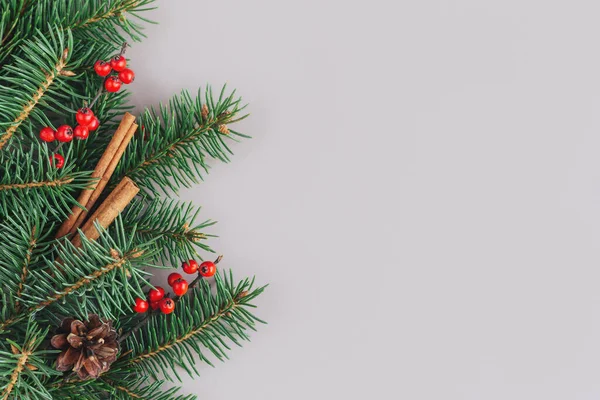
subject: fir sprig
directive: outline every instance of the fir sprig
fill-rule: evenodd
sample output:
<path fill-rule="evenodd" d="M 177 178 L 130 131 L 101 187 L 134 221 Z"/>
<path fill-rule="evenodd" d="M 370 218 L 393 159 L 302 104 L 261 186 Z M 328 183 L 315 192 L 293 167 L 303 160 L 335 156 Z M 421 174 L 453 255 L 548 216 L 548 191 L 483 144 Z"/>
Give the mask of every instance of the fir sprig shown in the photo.
<path fill-rule="evenodd" d="M 116 234 L 112 236 L 103 230 L 99 239 L 94 242 L 82 236 L 82 248 L 76 248 L 70 241 L 56 241 L 56 260 L 46 260 L 45 267 L 31 271 L 31 284 L 26 284 L 21 299 L 23 310 L 15 313 L 0 322 L 0 332 L 26 317 L 52 307 L 52 314 L 56 313 L 84 318 L 91 313 L 96 313 L 110 319 L 115 319 L 130 312 L 130 306 L 136 297 L 143 296 L 142 288 L 149 284 L 146 278 L 148 274 L 143 268 L 152 264 L 147 260 L 150 255 L 145 248 L 135 247 L 122 225 L 121 221 L 117 220 Z M 66 301 L 75 296 L 76 301 Z"/>
<path fill-rule="evenodd" d="M 29 210 L 43 210 L 58 218 L 66 217 L 68 211 L 76 201 L 75 197 L 78 191 L 87 187 L 91 184 L 90 176 L 91 172 L 85 171 L 77 171 L 75 163 L 68 163 L 63 169 L 57 169 L 51 166 L 50 159 L 50 151 L 46 145 L 39 145 L 29 150 L 17 149 L 11 152 L 0 152 L 0 220 L 14 212 L 13 206 L 16 202 Z M 68 152 L 65 159 L 70 160 L 72 156 Z"/>
<path fill-rule="evenodd" d="M 77 380 L 69 381 L 62 380 L 56 383 L 50 385 L 49 391 L 54 398 L 80 400 L 98 400 L 102 399 L 121 400 L 193 400 L 197 398 L 195 395 L 184 395 L 177 393 L 180 391 L 180 387 L 171 387 L 167 389 L 162 388 L 166 382 L 163 380 L 148 381 L 145 376 L 139 374 L 123 371 L 119 374 L 115 373 L 113 368 L 110 378 L 103 376 L 94 381 L 81 381 Z"/>
<path fill-rule="evenodd" d="M 112 179 L 113 184 L 128 176 L 148 191 L 156 195 L 169 189 L 176 191 L 182 186 L 187 187 L 198 182 L 208 170 L 209 157 L 228 163 L 231 152 L 225 141 L 241 137 L 249 137 L 229 128 L 228 125 L 244 119 L 247 115 L 240 115 L 245 107 L 234 91 L 225 96 L 226 86 L 221 91 L 219 97 L 215 100 L 210 87 L 203 93 L 200 89 L 195 101 L 186 90 L 170 100 L 168 106 L 161 106 L 158 111 L 151 109 L 146 110 L 140 117 L 141 132 L 134 137 L 127 150 Z"/>
<path fill-rule="evenodd" d="M 138 399 L 155 400 L 192 400 L 198 398 L 193 395 L 178 395 L 179 387 L 172 387 L 164 391 L 160 389 L 165 384 L 165 380 L 157 380 L 149 384 L 145 379 L 140 379 L 139 375 L 136 376 L 132 374 L 134 376 L 130 376 L 126 379 L 119 381 L 109 381 L 113 389 L 111 394 L 113 399 L 122 400 Z"/>
<path fill-rule="evenodd" d="M 5 372 L 0 374 L 0 399 L 5 400 L 10 398 L 19 399 L 50 399 L 51 395 L 43 382 L 47 379 L 61 374 L 48 365 L 48 355 L 56 352 L 44 350 L 42 344 L 49 332 L 48 328 L 44 329 L 40 327 L 33 317 L 26 324 L 22 341 L 15 338 L 5 340 L 9 345 L 9 351 L 0 349 L 0 371 Z"/>
<path fill-rule="evenodd" d="M 5 217 L 4 221 L 0 223 L 0 236 L 3 242 L 11 245 L 0 247 L 0 287 L 4 297 L 4 307 L 0 308 L 0 319 L 5 320 L 12 314 L 18 312 L 22 306 L 20 300 L 26 285 L 31 284 L 31 270 L 43 262 L 43 256 L 49 253 L 51 246 L 49 235 L 52 230 L 52 226 L 46 223 L 46 215 L 31 209 L 20 213 L 16 213 Z M 17 209 L 17 204 L 13 203 L 12 208 Z"/>
<path fill-rule="evenodd" d="M 114 45 L 119 44 L 129 39 L 136 41 L 144 36 L 139 22 L 152 22 L 140 15 L 141 12 L 153 9 L 150 5 L 154 0 L 89 0 L 75 2 L 71 0 L 9 0 L 10 4 L 3 4 L 2 14 L 0 18 L 0 66 L 12 55 L 21 53 L 18 48 L 24 40 L 30 39 L 39 32 L 45 35 L 48 31 L 48 20 L 66 30 L 73 30 L 78 41 L 90 45 L 110 43 Z"/>
<path fill-rule="evenodd" d="M 4 66 L 0 75 L 0 122 L 0 150 L 4 147 L 13 136 L 18 132 L 20 127 L 26 120 L 31 119 L 41 123 L 47 122 L 47 118 L 37 105 L 43 100 L 49 109 L 62 107 L 58 99 L 65 95 L 64 91 L 68 91 L 65 81 L 66 77 L 62 75 L 67 67 L 70 60 L 69 49 L 73 49 L 73 39 L 70 31 L 63 32 L 54 26 L 47 36 L 40 33 L 32 40 L 24 42 L 22 49 L 24 56 L 15 56 L 13 64 Z"/>
<path fill-rule="evenodd" d="M 139 367 L 143 371 L 157 378 L 162 375 L 170 380 L 174 377 L 180 379 L 177 369 L 182 368 L 192 376 L 198 374 L 195 357 L 208 364 L 213 365 L 205 350 L 221 361 L 227 357 L 226 351 L 230 349 L 228 341 L 241 346 L 241 341 L 250 339 L 246 330 L 255 330 L 256 323 L 263 323 L 248 309 L 255 307 L 251 301 L 265 290 L 265 286 L 253 289 L 254 281 L 247 278 L 235 284 L 231 273 L 215 274 L 215 284 L 214 295 L 207 280 L 201 280 L 197 286 L 180 299 L 173 314 L 157 316 L 148 320 L 147 324 L 126 340 L 126 347 L 131 350 L 119 363 Z"/>
<path fill-rule="evenodd" d="M 136 236 L 136 240 L 140 242 L 151 242 L 153 247 L 157 249 L 155 253 L 157 258 L 156 262 L 160 262 L 174 266 L 178 266 L 183 260 L 203 258 L 200 251 L 213 252 L 211 248 L 205 243 L 206 239 L 214 236 L 206 233 L 205 229 L 215 224 L 215 221 L 208 220 L 197 222 L 200 209 L 189 202 L 182 202 L 170 199 L 162 199 L 145 197 L 139 199 L 131 205 L 125 213 L 123 219 L 126 228 L 135 227 L 132 231 Z"/>

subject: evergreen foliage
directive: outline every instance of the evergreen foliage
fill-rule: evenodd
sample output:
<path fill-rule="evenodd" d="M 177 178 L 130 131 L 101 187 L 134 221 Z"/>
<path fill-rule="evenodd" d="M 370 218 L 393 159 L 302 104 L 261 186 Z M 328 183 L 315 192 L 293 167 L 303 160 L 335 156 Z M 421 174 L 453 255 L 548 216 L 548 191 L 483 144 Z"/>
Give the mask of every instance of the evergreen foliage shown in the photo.
<path fill-rule="evenodd" d="M 227 141 L 246 137 L 231 126 L 245 117 L 243 102 L 234 92 L 223 88 L 214 94 L 209 85 L 194 97 L 185 91 L 160 106 L 143 111 L 136 122 L 140 125 L 105 190 L 110 191 L 124 177 L 130 177 L 143 190 L 108 229 L 102 229 L 97 241 L 82 237 L 82 246 L 76 247 L 67 238 L 55 239 L 57 229 L 77 204 L 79 192 L 96 184 L 90 176 L 125 111 L 131 109 L 127 91 L 100 95 L 93 109 L 102 126 L 86 140 L 69 142 L 60 149 L 66 166 L 56 170 L 49 161 L 57 146 L 39 141 L 38 132 L 42 126 L 75 125 L 75 111 L 99 92 L 103 83 L 93 71 L 94 61 L 117 55 L 123 42 L 134 42 L 143 38 L 144 12 L 152 9 L 152 0 L 0 0 L 0 399 L 153 399 L 158 400 L 193 399 L 176 388 L 163 389 L 164 382 L 179 379 L 182 372 L 194 376 L 198 374 L 197 363 L 226 359 L 231 345 L 240 345 L 262 321 L 253 314 L 254 300 L 265 288 L 255 287 L 253 279 L 234 280 L 232 272 L 222 268 L 212 279 L 194 279 L 187 294 L 177 299 L 174 313 L 167 315 L 155 312 L 140 315 L 131 311 L 136 297 L 145 297 L 154 270 L 177 267 L 187 259 L 205 259 L 215 252 L 209 247 L 211 220 L 200 218 L 200 207 L 170 198 L 180 189 L 203 180 L 214 160 L 228 162 L 232 153 Z M 48 341 L 65 316 L 85 319 L 93 312 L 112 322 L 120 335 L 121 350 L 115 363 L 97 379 L 79 380 L 73 373 L 56 371 L 57 350 L 50 346 Z"/>

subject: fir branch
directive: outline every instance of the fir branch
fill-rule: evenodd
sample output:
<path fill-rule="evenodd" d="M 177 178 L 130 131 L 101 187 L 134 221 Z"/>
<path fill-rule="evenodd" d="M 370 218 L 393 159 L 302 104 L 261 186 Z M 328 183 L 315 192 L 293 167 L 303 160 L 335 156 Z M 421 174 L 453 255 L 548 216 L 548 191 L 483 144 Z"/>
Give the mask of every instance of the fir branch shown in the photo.
<path fill-rule="evenodd" d="M 66 166 L 61 169 L 57 169 L 50 165 L 50 151 L 46 145 L 36 146 L 28 151 L 16 150 L 10 153 L 6 152 L 0 152 L 0 216 L 12 215 L 11 210 L 15 203 L 19 204 L 29 210 L 43 210 L 58 219 L 64 218 L 76 202 L 75 196 L 78 191 L 87 187 L 91 184 L 90 172 L 76 172 L 77 165 L 69 162 L 72 158 L 70 149 L 65 155 Z"/>
<path fill-rule="evenodd" d="M 11 375 L 9 383 L 6 386 L 4 390 L 0 395 L 3 400 L 9 399 L 8 398 L 18 380 L 21 373 L 24 369 L 28 361 L 29 356 L 32 354 L 34 341 L 30 340 L 20 351 L 18 349 L 16 352 L 18 359 L 17 363 Z"/>
<path fill-rule="evenodd" d="M 50 384 L 50 390 L 56 398 L 70 398 L 79 400 L 83 398 L 90 399 L 102 398 L 104 399 L 108 398 L 116 400 L 142 399 L 149 400 L 193 400 L 198 398 L 194 395 L 181 395 L 177 393 L 182 389 L 174 385 L 163 391 L 162 386 L 166 383 L 161 378 L 153 381 L 149 381 L 146 376 L 134 373 L 129 369 L 120 369 L 113 366 L 110 371 L 100 376 L 100 378 L 92 381 L 82 381 L 77 378 L 67 381 L 63 378 L 56 382 Z M 94 390 L 103 395 L 103 397 L 84 397 L 93 395 L 87 387 L 94 385 Z"/>
<path fill-rule="evenodd" d="M 2 27 L 6 26 L 9 23 L 10 27 L 5 33 L 3 28 L 0 32 L 4 32 L 0 36 L 0 49 L 12 36 L 12 34 L 20 18 L 24 13 L 28 4 L 28 0 L 18 0 L 13 2 L 10 6 L 6 7 L 7 12 L 2 15 Z M 13 16 L 13 20 L 8 23 L 10 19 Z M 11 14 L 11 10 L 15 14 L 13 15 Z M 18 2 L 21 2 L 20 6 L 19 7 Z"/>
<path fill-rule="evenodd" d="M 71 0 L 50 0 L 28 1 L 11 0 L 12 4 L 6 7 L 10 12 L 4 17 L 4 25 L 11 25 L 2 36 L 3 29 L 0 29 L 2 44 L 0 48 L 0 64 L 4 63 L 13 54 L 18 56 L 23 53 L 17 48 L 23 41 L 31 38 L 38 32 L 45 34 L 49 31 L 48 21 L 63 27 L 63 30 L 72 30 L 77 37 L 78 41 L 90 46 L 109 42 L 113 47 L 129 38 L 137 42 L 143 36 L 142 27 L 131 18 L 152 23 L 138 14 L 152 9 L 149 5 L 155 0 L 89 0 L 78 2 Z"/>
<path fill-rule="evenodd" d="M 37 90 L 32 94 L 31 99 L 23 107 L 21 112 L 15 119 L 11 125 L 0 138 L 0 150 L 4 146 L 17 130 L 23 121 L 27 118 L 38 103 L 58 76 L 60 76 L 67 63 L 68 57 L 68 49 L 65 48 L 59 60 L 50 71 L 45 74 L 45 80 L 39 85 Z"/>
<path fill-rule="evenodd" d="M 214 251 L 204 242 L 206 238 L 213 236 L 202 232 L 216 222 L 208 220 L 197 223 L 200 207 L 196 207 L 191 203 L 182 202 L 170 199 L 162 199 L 143 197 L 136 200 L 124 214 L 123 219 L 125 227 L 135 232 L 135 241 L 145 242 L 151 242 L 156 251 L 156 262 L 160 262 L 174 266 L 178 265 L 183 260 L 202 258 L 198 250 L 212 252 Z"/>
<path fill-rule="evenodd" d="M 261 287 L 253 290 L 253 280 L 247 279 L 235 284 L 231 274 L 215 275 L 215 293 L 212 292 L 210 284 L 204 279 L 193 289 L 180 299 L 174 313 L 167 316 L 161 315 L 148 319 L 147 324 L 124 342 L 131 353 L 122 356 L 121 365 L 138 366 L 156 378 L 160 373 L 170 380 L 173 373 L 179 379 L 176 367 L 183 367 L 190 375 L 197 374 L 191 354 L 196 353 L 201 361 L 212 364 L 202 350 L 201 346 L 210 351 L 217 359 L 222 360 L 227 357 L 226 352 L 229 347 L 224 339 L 228 339 L 237 345 L 241 345 L 240 340 L 250 340 L 245 330 L 250 329 L 254 330 L 256 322 L 263 322 L 246 309 L 254 306 L 250 302 L 263 292 L 266 287 Z"/>
<path fill-rule="evenodd" d="M 208 170 L 208 157 L 228 163 L 231 152 L 225 140 L 247 136 L 228 128 L 228 134 L 223 134 L 219 127 L 242 120 L 246 115 L 239 116 L 245 106 L 241 105 L 241 98 L 235 97 L 235 91 L 225 96 L 226 87 L 222 88 L 218 100 L 213 99 L 212 89 L 206 90 L 203 97 L 200 89 L 195 100 L 185 91 L 171 99 L 168 106 L 161 106 L 158 112 L 152 109 L 146 110 L 140 117 L 141 133 L 133 138 L 123 158 L 111 180 L 113 185 L 126 175 L 148 191 L 157 194 L 162 191 L 168 194 L 167 188 L 176 191 L 182 186 L 187 187 L 199 181 Z"/>
<path fill-rule="evenodd" d="M 117 19 L 121 19 L 125 18 L 125 13 L 133 11 L 141 5 L 149 3 L 148 1 L 144 2 L 137 0 L 127 0 L 123 1 L 114 2 L 111 6 L 110 4 L 103 9 L 99 8 L 92 13 L 88 17 L 73 24 L 70 28 L 73 29 L 88 27 L 93 24 L 103 21 L 115 18 Z"/>
<path fill-rule="evenodd" d="M 148 323 L 149 319 L 157 316 L 161 314 L 161 309 L 156 309 L 158 310 L 153 310 L 147 313 L 133 328 L 129 330 L 118 339 L 119 344 L 120 343 L 126 340 L 129 336 L 134 335 L 138 332 L 137 331 Z M 199 272 L 195 279 L 190 283 L 188 287 L 188 291 L 194 289 L 203 277 Z M 222 260 L 223 256 L 221 254 L 213 263 L 217 264 Z M 173 301 L 177 304 L 183 297 L 176 297 Z"/>
<path fill-rule="evenodd" d="M 49 250 L 48 236 L 53 225 L 47 226 L 45 213 L 29 209 L 9 215 L 5 215 L 0 223 L 0 237 L 3 241 L 0 245 L 0 286 L 4 295 L 4 307 L 0 308 L 0 318 L 5 319 L 12 313 L 16 312 L 20 309 L 21 303 L 20 299 L 29 283 L 31 268 L 39 265 L 42 258 Z M 19 210 L 19 205 L 11 202 L 13 210 Z"/>
<path fill-rule="evenodd" d="M 26 317 L 52 306 L 54 311 L 59 311 L 65 315 L 87 316 L 90 311 L 112 319 L 120 313 L 128 312 L 134 298 L 143 294 L 141 288 L 149 283 L 142 277 L 146 274 L 140 268 L 146 265 L 146 250 L 142 248 L 133 248 L 122 227 L 122 223 L 117 219 L 118 230 L 116 239 L 108 235 L 108 232 L 102 231 L 100 238 L 96 241 L 91 241 L 82 236 L 82 248 L 75 248 L 69 241 L 57 241 L 57 259 L 53 261 L 47 260 L 46 267 L 31 272 L 31 281 L 36 283 L 35 290 L 25 291 L 21 300 L 25 307 L 23 311 L 15 312 L 0 324 L 0 332 Z M 75 293 L 79 293 L 75 302 L 65 301 Z"/>
<path fill-rule="evenodd" d="M 0 323 L 0 331 L 6 330 L 4 329 L 28 315 L 41 310 L 64 298 L 74 292 L 85 286 L 88 286 L 96 280 L 102 277 L 112 271 L 123 267 L 127 262 L 129 258 L 135 258 L 139 256 L 137 252 L 132 255 L 125 255 L 123 258 L 119 257 L 112 262 L 102 266 L 91 274 L 91 276 L 86 276 L 75 282 L 65 285 L 64 289 L 51 296 L 45 300 L 37 304 L 31 306 L 26 309 L 23 315 L 15 315 L 2 323 Z"/>
<path fill-rule="evenodd" d="M 17 290 L 15 295 L 16 299 L 15 303 L 17 311 L 19 309 L 20 305 L 19 299 L 22 295 L 27 278 L 29 274 L 29 268 L 33 252 L 38 244 L 36 235 L 37 231 L 37 226 L 34 225 L 31 230 L 31 234 L 29 238 L 29 244 L 26 253 L 22 268 Z"/>
<path fill-rule="evenodd" d="M 50 180 L 43 181 L 37 182 L 17 183 L 0 185 L 0 191 L 13 190 L 23 189 L 46 188 L 51 188 L 65 186 L 71 184 L 74 180 L 74 178 L 69 176 L 70 177 L 63 177 Z"/>
<path fill-rule="evenodd" d="M 178 338 L 171 342 L 163 344 L 154 350 L 139 355 L 130 361 L 131 364 L 139 363 L 148 358 L 154 357 L 160 353 L 168 350 L 204 332 L 212 325 L 216 323 L 225 315 L 233 310 L 237 306 L 236 302 L 232 304 L 228 304 L 224 309 L 220 309 L 216 314 L 206 321 L 199 327 Z"/>
<path fill-rule="evenodd" d="M 32 119 L 43 124 L 48 121 L 43 109 L 39 109 L 38 105 L 43 104 L 45 109 L 50 110 L 63 107 L 61 98 L 70 92 L 68 86 L 64 84 L 68 78 L 61 74 L 70 61 L 71 56 L 69 50 L 73 48 L 73 39 L 70 31 L 62 32 L 56 26 L 46 35 L 39 34 L 32 40 L 25 41 L 21 47 L 22 56 L 14 57 L 12 64 L 3 66 L 0 76 L 0 122 L 0 127 L 7 127 L 0 135 L 0 149 L 2 149 L 17 132 L 24 122 Z"/>
<path fill-rule="evenodd" d="M 142 396 L 137 394 L 131 390 L 123 386 L 115 386 L 115 389 L 122 392 L 128 396 L 128 397 L 136 399 L 143 399 L 143 397 Z"/>
<path fill-rule="evenodd" d="M 142 27 L 131 18 L 149 23 L 154 23 L 138 14 L 155 8 L 149 6 L 155 0 L 105 0 L 101 2 L 96 1 L 87 6 L 84 13 L 85 17 L 70 21 L 68 27 L 79 33 L 83 33 L 81 39 L 93 42 L 98 40 L 99 34 L 102 41 L 108 40 L 116 44 L 126 41 L 125 34 L 134 41 L 138 41 L 145 36 L 142 31 Z"/>
<path fill-rule="evenodd" d="M 72 293 L 80 289 L 81 287 L 90 285 L 94 280 L 98 279 L 112 271 L 123 267 L 127 262 L 129 257 L 136 258 L 139 256 L 137 252 L 132 255 L 126 255 L 122 258 L 116 254 L 114 262 L 104 265 L 92 273 L 91 276 L 86 276 L 64 288 L 64 290 L 55 294 L 46 300 L 34 306 L 29 307 L 27 311 L 29 314 L 40 310 L 62 299 Z"/>
<path fill-rule="evenodd" d="M 181 395 L 177 393 L 181 389 L 178 387 L 172 387 L 164 391 L 160 388 L 165 384 L 164 380 L 158 380 L 149 383 L 145 377 L 132 374 L 125 374 L 120 380 L 102 379 L 115 389 L 112 393 L 113 398 L 117 400 L 139 399 L 152 400 L 192 400 L 198 398 L 194 395 Z"/>
<path fill-rule="evenodd" d="M 61 374 L 47 365 L 46 359 L 49 352 L 45 350 L 38 350 L 48 334 L 48 329 L 41 329 L 34 318 L 30 318 L 26 325 L 21 343 L 11 339 L 6 339 L 10 346 L 10 353 L 0 351 L 1 367 L 6 368 L 0 375 L 0 399 L 5 400 L 11 398 L 36 399 L 47 398 L 52 398 L 41 380 Z"/>

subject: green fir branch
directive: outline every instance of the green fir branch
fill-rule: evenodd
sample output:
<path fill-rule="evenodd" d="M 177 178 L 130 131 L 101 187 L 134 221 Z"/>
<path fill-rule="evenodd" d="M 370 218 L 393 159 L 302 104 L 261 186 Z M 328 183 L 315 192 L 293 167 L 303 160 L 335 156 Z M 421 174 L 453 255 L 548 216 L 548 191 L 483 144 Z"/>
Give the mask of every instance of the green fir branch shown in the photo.
<path fill-rule="evenodd" d="M 113 390 L 111 394 L 112 398 L 118 400 L 143 399 L 148 400 L 193 400 L 198 398 L 193 395 L 184 395 L 178 394 L 180 387 L 172 387 L 164 391 L 160 390 L 166 381 L 162 380 L 157 380 L 148 384 L 147 379 L 140 379 L 139 375 L 129 374 L 127 378 L 120 381 L 109 381 Z"/>
<path fill-rule="evenodd" d="M 194 395 L 184 395 L 177 393 L 182 389 L 178 387 L 173 387 L 163 390 L 164 380 L 148 381 L 145 376 L 134 373 L 124 370 L 115 372 L 115 368 L 111 368 L 109 376 L 103 375 L 99 379 L 92 381 L 82 381 L 76 380 L 65 382 L 65 379 L 61 379 L 52 384 L 49 390 L 53 398 L 68 399 L 81 399 L 92 400 L 101 399 L 124 400 L 135 400 L 139 399 L 150 400 L 193 400 L 198 398 Z"/>
<path fill-rule="evenodd" d="M 38 34 L 34 40 L 24 42 L 22 47 L 23 57 L 15 57 L 13 64 L 4 66 L 0 75 L 0 148 L 1 150 L 18 131 L 23 122 L 29 119 L 34 119 L 42 123 L 46 121 L 44 115 L 37 106 L 43 100 L 47 106 L 60 106 L 58 100 L 66 88 L 64 84 L 65 77 L 61 75 L 67 68 L 70 58 L 69 50 L 73 47 L 71 31 L 63 32 L 54 27 L 48 36 Z"/>
<path fill-rule="evenodd" d="M 116 53 L 115 45 L 106 42 L 90 43 L 75 41 L 71 31 L 55 27 L 46 33 L 39 32 L 30 40 L 23 42 L 19 56 L 13 56 L 12 63 L 4 66 L 0 73 L 0 149 L 4 148 L 14 136 L 23 131 L 22 126 L 29 120 L 34 127 L 62 125 L 66 122 L 65 117 L 72 120 L 77 109 L 93 97 L 104 81 L 93 73 L 93 64 L 99 57 L 108 58 Z M 103 123 L 110 123 L 118 113 L 126 109 L 125 103 L 127 95 L 124 90 L 121 94 L 108 96 L 104 95 L 98 104 L 100 118 L 107 118 Z M 36 135 L 32 135 L 28 144 L 40 142 Z"/>
<path fill-rule="evenodd" d="M 196 357 L 203 362 L 213 365 L 205 351 L 222 361 L 227 358 L 226 351 L 230 349 L 228 341 L 240 346 L 242 340 L 249 340 L 247 330 L 255 330 L 256 323 L 264 323 L 250 312 L 248 308 L 253 308 L 252 300 L 262 293 L 266 287 L 253 288 L 254 280 L 245 279 L 235 284 L 231 273 L 221 275 L 215 275 L 214 295 L 209 282 L 203 280 L 178 301 L 175 312 L 169 316 L 160 314 L 148 320 L 147 324 L 125 340 L 126 346 L 130 351 L 120 363 L 137 367 L 157 379 L 161 375 L 171 380 L 173 375 L 180 380 L 177 369 L 182 368 L 191 376 L 199 374 L 196 368 Z"/>
<path fill-rule="evenodd" d="M 88 314 L 95 313 L 110 319 L 115 319 L 130 312 L 130 308 L 136 297 L 143 296 L 142 288 L 149 284 L 145 277 L 149 274 L 142 268 L 151 265 L 148 260 L 151 255 L 145 248 L 134 247 L 119 218 L 116 223 L 116 235 L 111 236 L 100 227 L 101 235 L 97 241 L 92 241 L 82 236 L 82 248 L 77 248 L 71 242 L 62 240 L 55 243 L 56 257 L 55 261 L 47 260 L 44 267 L 31 272 L 31 284 L 26 284 L 21 299 L 24 310 L 17 312 L 0 322 L 0 332 L 33 313 L 40 313 L 51 306 L 51 314 L 69 315 L 87 319 Z"/>
<path fill-rule="evenodd" d="M 49 355 L 56 352 L 45 350 L 41 346 L 48 334 L 49 328 L 43 329 L 39 327 L 34 318 L 30 318 L 26 325 L 23 338 L 6 339 L 8 349 L 0 350 L 0 399 L 4 400 L 11 399 L 52 399 L 43 382 L 48 378 L 60 375 L 60 373 L 49 366 L 47 360 Z"/>
<path fill-rule="evenodd" d="M 50 163 L 50 153 L 46 145 L 41 145 L 26 151 L 20 149 L 9 152 L 0 152 L 0 221 L 6 216 L 11 215 L 14 211 L 14 204 L 19 204 L 29 210 L 35 210 L 47 212 L 59 219 L 65 217 L 73 205 L 77 203 L 75 197 L 79 191 L 89 186 L 91 182 L 90 177 L 90 172 L 82 171 L 76 171 L 76 165 L 69 162 L 72 156 L 68 152 L 65 157 L 67 161 L 65 167 L 56 170 Z"/>
<path fill-rule="evenodd" d="M 139 41 L 143 36 L 141 22 L 153 23 L 139 14 L 153 9 L 150 5 L 155 0 L 88 0 L 84 1 L 62 0 L 9 0 L 6 10 L 0 17 L 0 35 L 2 43 L 0 47 L 0 65 L 4 64 L 11 55 L 20 54 L 18 47 L 24 41 L 33 37 L 39 32 L 46 34 L 48 30 L 48 20 L 66 30 L 72 30 L 77 37 L 77 41 L 91 45 L 102 43 L 118 46 L 129 39 Z"/>
<path fill-rule="evenodd" d="M 43 256 L 49 252 L 50 248 L 49 235 L 53 228 L 46 223 L 46 214 L 33 210 L 23 210 L 23 214 L 17 213 L 5 217 L 4 221 L 0 222 L 0 237 L 5 245 L 0 245 L 0 287 L 2 291 L 4 305 L 0 310 L 0 319 L 7 319 L 9 315 L 18 312 L 21 307 L 20 300 L 26 285 L 30 284 L 31 270 L 43 262 Z M 13 203 L 13 208 L 17 209 L 18 205 Z"/>
<path fill-rule="evenodd" d="M 135 232 L 135 240 L 144 243 L 151 243 L 156 250 L 156 262 L 177 266 L 183 261 L 191 259 L 203 259 L 198 250 L 214 253 L 212 249 L 205 243 L 206 239 L 213 236 L 204 232 L 205 229 L 217 223 L 209 220 L 197 222 L 200 207 L 196 207 L 191 203 L 182 202 L 170 199 L 160 199 L 145 197 L 134 202 L 125 213 L 123 219 L 126 229 L 133 228 L 131 232 Z"/>
<path fill-rule="evenodd" d="M 21 18 L 27 9 L 27 6 L 32 2 L 29 0 L 7 0 L 3 5 L 3 9 L 0 18 L 0 66 L 3 59 L 10 54 L 11 50 L 15 48 L 18 43 L 21 36 L 14 35 L 15 30 L 19 24 Z"/>
<path fill-rule="evenodd" d="M 224 86 L 217 100 L 213 98 L 212 92 L 209 87 L 203 95 L 200 89 L 195 100 L 185 91 L 171 99 L 168 106 L 160 106 L 159 111 L 148 109 L 139 117 L 141 130 L 132 140 L 111 181 L 113 185 L 125 176 L 132 178 L 136 183 L 155 195 L 162 191 L 168 194 L 167 189 L 177 191 L 181 186 L 188 187 L 198 182 L 208 170 L 209 157 L 228 163 L 231 152 L 225 140 L 246 136 L 229 128 L 229 125 L 243 119 L 247 115 L 240 115 L 245 106 L 241 105 L 241 98 L 235 97 L 235 91 L 226 96 Z"/>

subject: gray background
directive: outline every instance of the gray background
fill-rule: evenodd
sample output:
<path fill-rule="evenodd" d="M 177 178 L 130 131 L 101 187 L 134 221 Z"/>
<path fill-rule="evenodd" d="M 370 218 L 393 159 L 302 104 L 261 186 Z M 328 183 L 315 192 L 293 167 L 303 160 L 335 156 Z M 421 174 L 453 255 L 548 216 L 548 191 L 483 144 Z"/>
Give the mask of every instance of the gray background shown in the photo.
<path fill-rule="evenodd" d="M 220 221 L 212 232 L 221 236 L 211 242 L 238 276 L 256 274 L 258 282 L 272 284 L 259 303 L 258 315 L 268 321 L 244 348 L 232 350 L 230 362 L 201 368 L 201 379 L 185 381 L 185 392 L 199 394 L 204 399 L 596 399 L 600 398 L 600 299 L 598 263 L 600 256 L 600 6 L 597 1 L 502 0 L 410 1 L 162 1 L 151 17 L 161 23 L 148 29 L 149 38 L 129 51 L 137 77 L 132 87 L 136 105 L 154 105 L 181 89 L 228 82 L 250 103 L 251 118 L 239 127 L 255 138 L 236 146 L 232 164 L 215 164 L 205 183 L 181 194 L 204 207 L 202 216 Z"/>

